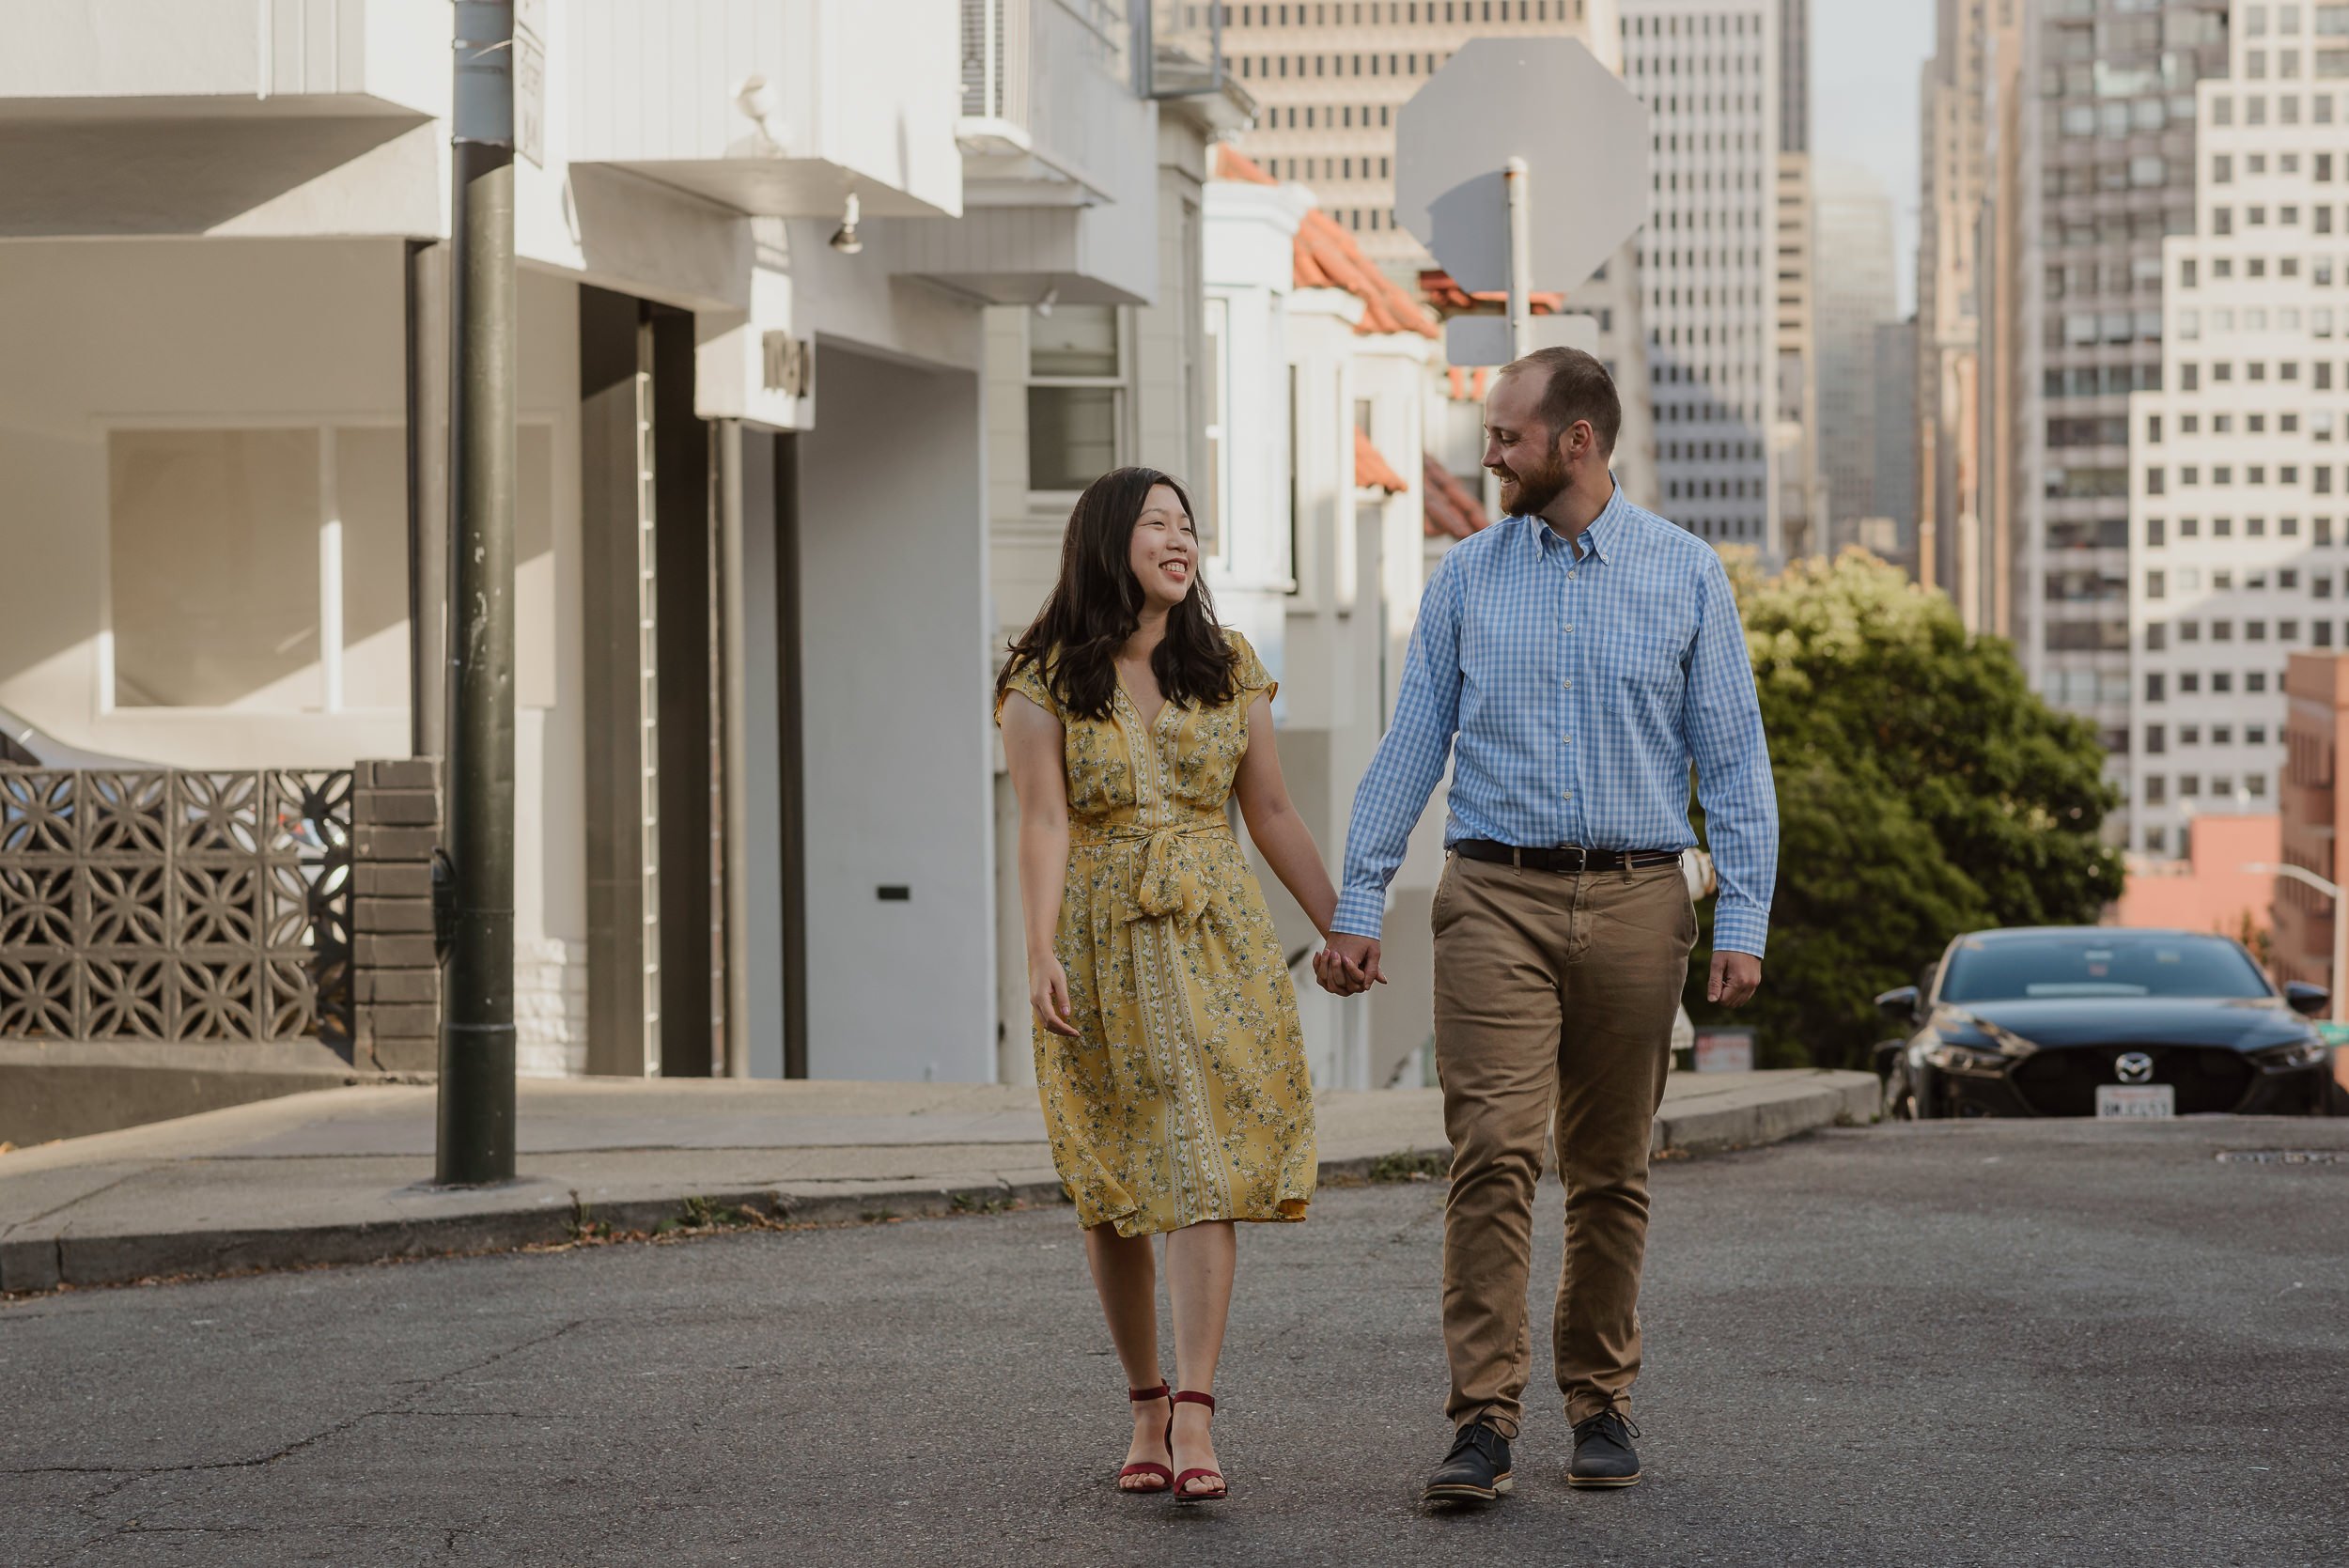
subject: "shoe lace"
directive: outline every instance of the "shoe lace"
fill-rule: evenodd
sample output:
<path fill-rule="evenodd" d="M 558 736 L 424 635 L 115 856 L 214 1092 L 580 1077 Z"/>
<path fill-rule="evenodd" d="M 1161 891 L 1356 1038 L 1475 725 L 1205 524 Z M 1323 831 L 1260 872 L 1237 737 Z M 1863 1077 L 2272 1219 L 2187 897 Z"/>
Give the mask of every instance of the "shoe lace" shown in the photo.
<path fill-rule="evenodd" d="M 1497 1446 L 1505 1440 L 1498 1429 L 1482 1421 L 1475 1421 L 1459 1429 L 1448 1457 L 1456 1457 L 1468 1449 L 1474 1448 L 1489 1458 L 1497 1459 Z"/>
<path fill-rule="evenodd" d="M 1587 1440 L 1595 1434 L 1601 1433 L 1619 1442 L 1627 1443 L 1641 1436 L 1641 1431 L 1627 1417 L 1610 1408 L 1575 1424 L 1574 1431 L 1575 1441 L 1579 1444 Z"/>

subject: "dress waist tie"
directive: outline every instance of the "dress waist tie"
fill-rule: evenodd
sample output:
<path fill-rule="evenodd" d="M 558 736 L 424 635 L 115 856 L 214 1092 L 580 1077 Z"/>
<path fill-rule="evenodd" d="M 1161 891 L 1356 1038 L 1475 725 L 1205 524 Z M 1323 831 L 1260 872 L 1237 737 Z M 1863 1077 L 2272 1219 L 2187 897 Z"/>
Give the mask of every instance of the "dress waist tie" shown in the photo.
<path fill-rule="evenodd" d="M 1122 853 L 1140 852 L 1141 862 L 1135 885 L 1134 907 L 1125 919 L 1174 917 L 1187 925 L 1198 922 L 1214 899 L 1199 866 L 1195 848 L 1184 841 L 1206 835 L 1231 836 L 1229 822 L 1220 815 L 1205 815 L 1157 828 L 1135 826 L 1081 831 L 1071 837 L 1079 845 L 1105 846 Z"/>

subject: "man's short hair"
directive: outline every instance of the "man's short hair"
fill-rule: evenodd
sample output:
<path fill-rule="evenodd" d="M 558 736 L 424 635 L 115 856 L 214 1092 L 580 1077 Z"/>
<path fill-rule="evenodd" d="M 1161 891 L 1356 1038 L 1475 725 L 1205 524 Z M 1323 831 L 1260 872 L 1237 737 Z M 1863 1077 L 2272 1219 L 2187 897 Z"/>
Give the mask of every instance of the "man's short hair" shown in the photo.
<path fill-rule="evenodd" d="M 1501 375 L 1538 374 L 1546 378 L 1536 412 L 1548 429 L 1553 440 L 1578 421 L 1589 422 L 1604 454 L 1612 455 L 1622 425 L 1621 403 L 1612 380 L 1599 360 L 1583 350 L 1555 346 L 1535 350 L 1503 366 Z"/>

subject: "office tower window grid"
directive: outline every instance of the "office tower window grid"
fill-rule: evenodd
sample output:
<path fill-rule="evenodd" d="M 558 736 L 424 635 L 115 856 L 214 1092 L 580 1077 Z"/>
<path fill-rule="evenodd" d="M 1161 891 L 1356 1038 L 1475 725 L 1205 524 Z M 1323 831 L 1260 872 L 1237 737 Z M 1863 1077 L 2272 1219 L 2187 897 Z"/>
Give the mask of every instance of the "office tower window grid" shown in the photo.
<path fill-rule="evenodd" d="M 2132 747 L 2128 835 L 2131 847 L 2157 855 L 2184 848 L 2186 819 L 2199 812 L 2273 812 L 2285 768 L 2283 672 L 2292 651 L 2349 648 L 2349 5 L 2235 4 L 2231 77 L 2200 85 L 2190 228 L 2163 244 L 2161 383 L 2126 401 L 2129 566 L 2125 583 Z M 2077 433 L 2108 442 L 2113 431 L 2082 427 Z"/>
<path fill-rule="evenodd" d="M 1626 81 L 1650 107 L 1654 210 L 1640 243 L 1662 508 L 1672 518 L 1716 543 L 1750 546 L 1774 558 L 1781 549 L 1772 425 L 1776 400 L 1776 193 L 1780 124 L 1777 84 L 1779 0 L 1625 0 L 1622 22 Z"/>
<path fill-rule="evenodd" d="M 2151 11 L 2131 0 L 2044 8 L 2031 22 L 2037 78 L 2026 101 L 2037 118 L 2018 286 L 2035 297 L 2015 326 L 2027 443 L 2015 490 L 2026 554 L 2016 638 L 2041 694 L 2119 738 L 2143 730 L 2128 717 L 2146 698 L 2132 663 L 2131 583 L 2139 561 L 2128 522 L 2133 398 L 2159 393 L 2151 414 L 2177 383 L 2164 361 L 2194 360 L 2165 342 L 2165 315 L 2195 244 L 2198 160 L 2236 106 L 2215 107 L 2196 81 L 2228 74 L 2229 4 L 2217 0 Z M 2172 781 L 2175 768 L 2143 758 L 2116 757 L 2116 775 L 2134 797 L 2142 793 L 2127 773 Z M 2173 820 L 2187 805 L 2166 782 L 2160 817 Z M 2238 784 L 2263 771 L 2230 761 L 2224 774 Z M 2141 848 L 2126 807 L 2116 831 Z M 2172 682 L 2163 682 L 2163 706 L 2180 701 Z M 2236 11 L 2278 12 L 2273 5 L 2234 6 Z"/>

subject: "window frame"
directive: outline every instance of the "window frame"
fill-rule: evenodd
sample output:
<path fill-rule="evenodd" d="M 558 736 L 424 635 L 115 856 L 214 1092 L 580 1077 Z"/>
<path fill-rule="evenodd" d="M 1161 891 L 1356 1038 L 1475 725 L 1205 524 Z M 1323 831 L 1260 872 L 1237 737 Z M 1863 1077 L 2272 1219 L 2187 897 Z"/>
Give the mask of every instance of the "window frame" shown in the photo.
<path fill-rule="evenodd" d="M 1113 313 L 1119 370 L 1114 376 L 1038 376 L 1033 372 L 1034 333 L 1038 311 L 1033 303 L 1021 310 L 1021 410 L 1027 440 L 1022 454 L 1028 463 L 1027 492 L 1032 501 L 1070 506 L 1082 490 L 1038 487 L 1034 482 L 1033 458 L 1027 455 L 1034 438 L 1028 393 L 1037 388 L 1104 388 L 1112 392 L 1112 470 L 1128 462 L 1136 443 L 1133 430 L 1135 337 L 1133 311 L 1123 305 L 1103 306 Z"/>

